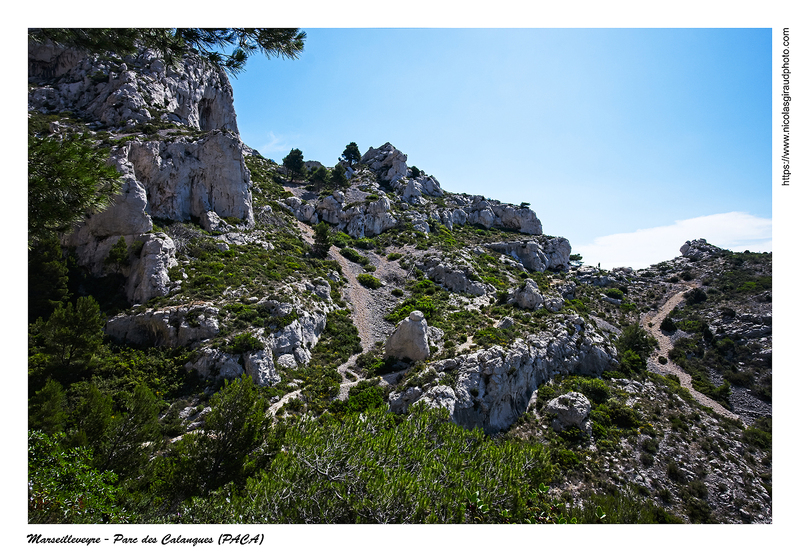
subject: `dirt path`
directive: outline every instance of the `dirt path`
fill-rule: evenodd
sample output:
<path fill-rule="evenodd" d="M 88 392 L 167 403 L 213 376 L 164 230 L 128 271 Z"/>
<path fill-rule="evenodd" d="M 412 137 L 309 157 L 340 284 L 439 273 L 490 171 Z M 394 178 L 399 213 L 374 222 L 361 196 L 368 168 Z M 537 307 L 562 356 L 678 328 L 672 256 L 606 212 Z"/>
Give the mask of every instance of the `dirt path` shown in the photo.
<path fill-rule="evenodd" d="M 668 354 L 673 347 L 669 336 L 664 334 L 659 328 L 661 324 L 671 311 L 684 300 L 683 296 L 685 292 L 697 286 L 697 284 L 690 284 L 679 290 L 666 301 L 654 315 L 645 315 L 642 321 L 643 327 L 657 340 L 659 347 L 648 360 L 648 369 L 661 374 L 673 374 L 677 376 L 682 386 L 689 390 L 693 398 L 703 405 L 726 417 L 739 420 L 739 416 L 731 412 L 712 399 L 694 389 L 691 376 L 669 359 Z M 667 364 L 659 364 L 658 359 L 659 355 L 667 358 Z"/>
<path fill-rule="evenodd" d="M 328 255 L 341 266 L 346 285 L 342 294 L 352 313 L 353 322 L 358 332 L 363 350 L 368 352 L 377 342 L 385 340 L 392 327 L 384 318 L 386 310 L 392 302 L 388 288 L 381 288 L 377 290 L 369 290 L 360 284 L 356 278 L 362 273 L 361 266 L 345 258 L 338 247 L 332 245 Z M 338 398 L 346 401 L 350 389 L 363 379 L 354 368 L 358 355 L 354 355 L 337 368 L 342 377 Z M 362 251 L 368 256 L 370 261 L 377 268 L 375 273 L 381 280 L 399 278 L 399 269 L 378 255 Z M 312 226 L 295 220 L 304 240 L 312 245 L 314 241 Z M 397 374 L 388 374 L 381 377 L 386 380 Z"/>

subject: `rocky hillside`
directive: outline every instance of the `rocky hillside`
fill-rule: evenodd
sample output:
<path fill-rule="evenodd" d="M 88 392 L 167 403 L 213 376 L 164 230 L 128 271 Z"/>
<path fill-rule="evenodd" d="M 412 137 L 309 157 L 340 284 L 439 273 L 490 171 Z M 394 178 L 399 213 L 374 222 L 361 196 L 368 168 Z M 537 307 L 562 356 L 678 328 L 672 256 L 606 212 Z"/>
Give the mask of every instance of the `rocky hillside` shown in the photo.
<path fill-rule="evenodd" d="M 378 407 L 406 420 L 421 405 L 443 409 L 449 422 L 516 447 L 545 446 L 556 471 L 549 482 L 567 514 L 600 505 L 618 521 L 646 520 L 621 515 L 633 503 L 654 515 L 645 521 L 771 522 L 771 254 L 732 253 L 695 239 L 680 248 L 681 256 L 642 270 L 581 267 L 566 238 L 549 236 L 529 204 L 511 205 L 484 197 L 448 192 L 390 143 L 370 148 L 354 163 L 340 162 L 343 183 L 297 176 L 243 144 L 238 135 L 231 89 L 224 72 L 188 55 L 175 67 L 168 67 L 150 51 L 123 58 L 83 55 L 41 45 L 29 52 L 29 119 L 32 134 L 54 137 L 77 131 L 89 133 L 121 175 L 122 189 L 109 208 L 93 214 L 61 240 L 70 295 L 95 298 L 102 313 L 102 333 L 85 357 L 56 358 L 51 337 L 59 309 L 43 307 L 43 319 L 31 326 L 31 427 L 44 427 L 44 391 L 54 378 L 66 391 L 66 404 L 85 404 L 89 382 L 121 404 L 123 394 L 144 381 L 158 396 L 163 439 L 151 454 L 165 457 L 191 435 L 197 439 L 210 429 L 223 383 L 249 375 L 273 418 L 291 426 L 303 419 L 328 420 Z M 33 251 L 29 269 L 32 290 L 40 289 L 38 280 L 46 253 Z M 55 426 L 71 434 L 70 421 Z"/>

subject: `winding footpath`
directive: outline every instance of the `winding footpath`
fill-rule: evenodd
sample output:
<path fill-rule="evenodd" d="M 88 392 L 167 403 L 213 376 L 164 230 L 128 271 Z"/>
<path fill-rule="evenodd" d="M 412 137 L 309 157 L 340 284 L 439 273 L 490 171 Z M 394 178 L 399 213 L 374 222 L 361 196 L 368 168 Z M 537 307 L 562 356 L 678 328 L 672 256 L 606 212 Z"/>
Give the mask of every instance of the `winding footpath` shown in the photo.
<path fill-rule="evenodd" d="M 357 279 L 361 271 L 356 264 L 344 258 L 340 252 L 340 248 L 331 245 L 329 256 L 341 266 L 344 278 L 348 285 L 343 289 L 343 298 L 352 311 L 352 319 L 360 338 L 363 351 L 368 351 L 379 341 L 385 337 L 381 332 L 381 328 L 384 324 L 382 312 L 375 305 L 375 298 L 370 290 L 361 285 Z M 359 355 L 355 354 L 337 368 L 342 378 L 338 400 L 346 400 L 350 389 L 363 379 L 355 369 L 356 360 Z M 310 225 L 299 221 L 295 221 L 304 240 L 310 244 L 314 244 L 313 231 Z M 378 273 L 384 272 L 386 262 L 379 257 L 369 259 L 377 268 Z M 387 384 L 405 370 L 393 373 L 382 375 L 383 384 Z M 276 410 L 288 399 L 300 393 L 298 391 L 289 394 L 272 407 Z"/>
<path fill-rule="evenodd" d="M 698 286 L 696 284 L 691 284 L 679 290 L 666 301 L 664 305 L 653 315 L 645 315 L 642 320 L 642 326 L 658 341 L 658 348 L 648 360 L 648 369 L 654 372 L 662 374 L 673 374 L 677 376 L 681 385 L 689 391 L 694 399 L 702 405 L 710 408 L 719 414 L 732 419 L 740 420 L 739 416 L 731 412 L 712 399 L 694 389 L 691 376 L 671 360 L 669 358 L 668 353 L 673 347 L 669 336 L 664 334 L 660 329 L 660 325 L 673 309 L 684 300 L 683 296 L 685 292 Z M 659 355 L 667 358 L 667 364 L 659 364 L 658 359 Z"/>

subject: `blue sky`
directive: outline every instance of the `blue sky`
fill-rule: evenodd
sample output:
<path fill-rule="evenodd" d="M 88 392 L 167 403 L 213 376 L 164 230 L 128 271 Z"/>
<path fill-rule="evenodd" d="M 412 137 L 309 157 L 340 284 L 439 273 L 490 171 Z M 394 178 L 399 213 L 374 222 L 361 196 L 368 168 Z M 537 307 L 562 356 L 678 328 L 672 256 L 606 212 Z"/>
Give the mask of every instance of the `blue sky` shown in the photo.
<path fill-rule="evenodd" d="M 546 234 L 565 236 L 588 263 L 608 266 L 643 266 L 677 256 L 684 240 L 702 237 L 729 249 L 771 250 L 771 29 L 330 29 L 304 28 L 309 38 L 300 60 L 251 58 L 244 73 L 232 80 L 241 136 L 246 143 L 279 162 L 293 148 L 301 148 L 306 158 L 331 166 L 351 140 L 364 152 L 388 141 L 408 155 L 408 163 L 433 174 L 447 191 L 473 193 L 512 203 L 529 202 L 541 220 Z"/>

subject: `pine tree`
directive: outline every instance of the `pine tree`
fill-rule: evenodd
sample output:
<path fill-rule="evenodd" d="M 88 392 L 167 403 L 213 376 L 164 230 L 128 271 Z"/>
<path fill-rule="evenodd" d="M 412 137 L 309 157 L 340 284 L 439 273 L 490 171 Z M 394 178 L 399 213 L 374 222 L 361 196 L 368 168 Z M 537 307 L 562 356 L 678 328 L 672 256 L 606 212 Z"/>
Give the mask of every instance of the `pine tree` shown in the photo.
<path fill-rule="evenodd" d="M 331 246 L 329 228 L 327 224 L 323 222 L 321 222 L 314 226 L 314 243 L 312 247 L 312 254 L 318 258 L 323 258 L 327 257 L 329 250 Z"/>
<path fill-rule="evenodd" d="M 68 268 L 62 256 L 62 249 L 55 237 L 42 241 L 28 252 L 28 322 L 32 323 L 39 318 L 47 319 L 52 313 L 56 306 L 68 300 L 69 296 L 68 285 Z"/>
<path fill-rule="evenodd" d="M 106 320 L 96 301 L 90 296 L 78 298 L 75 306 L 68 302 L 58 306 L 46 322 L 39 321 L 32 325 L 31 334 L 32 341 L 39 343 L 40 360 L 45 364 L 45 370 L 62 383 L 74 381 L 81 370 L 89 365 L 92 358 L 100 349 L 103 339 L 103 330 Z"/>
<path fill-rule="evenodd" d="M 329 177 L 329 172 L 324 166 L 320 166 L 313 170 L 309 176 L 309 180 L 312 184 L 315 189 L 319 190 L 328 181 Z"/>
<path fill-rule="evenodd" d="M 47 239 L 57 238 L 59 234 L 70 231 L 88 215 L 108 206 L 113 196 L 120 191 L 120 175 L 115 168 L 109 165 L 107 152 L 96 148 L 91 138 L 87 135 L 74 134 L 63 139 L 47 137 L 28 136 L 28 249 Z"/>
<path fill-rule="evenodd" d="M 288 170 L 288 180 L 293 181 L 294 177 L 303 173 L 304 169 L 304 163 L 302 150 L 297 149 L 292 149 L 288 155 L 282 159 L 284 167 Z"/>
<path fill-rule="evenodd" d="M 56 381 L 51 379 L 29 400 L 29 430 L 41 430 L 48 435 L 52 435 L 64 431 L 67 420 L 66 401 L 66 394 L 62 386 Z"/>
<path fill-rule="evenodd" d="M 338 189 L 343 189 L 347 187 L 348 181 L 344 168 L 341 164 L 337 164 L 333 169 L 330 176 L 330 181 L 333 186 Z"/>
<path fill-rule="evenodd" d="M 357 144 L 354 142 L 350 142 L 346 147 L 342 155 L 341 159 L 348 163 L 351 166 L 356 163 L 360 162 L 361 156 Z"/>

